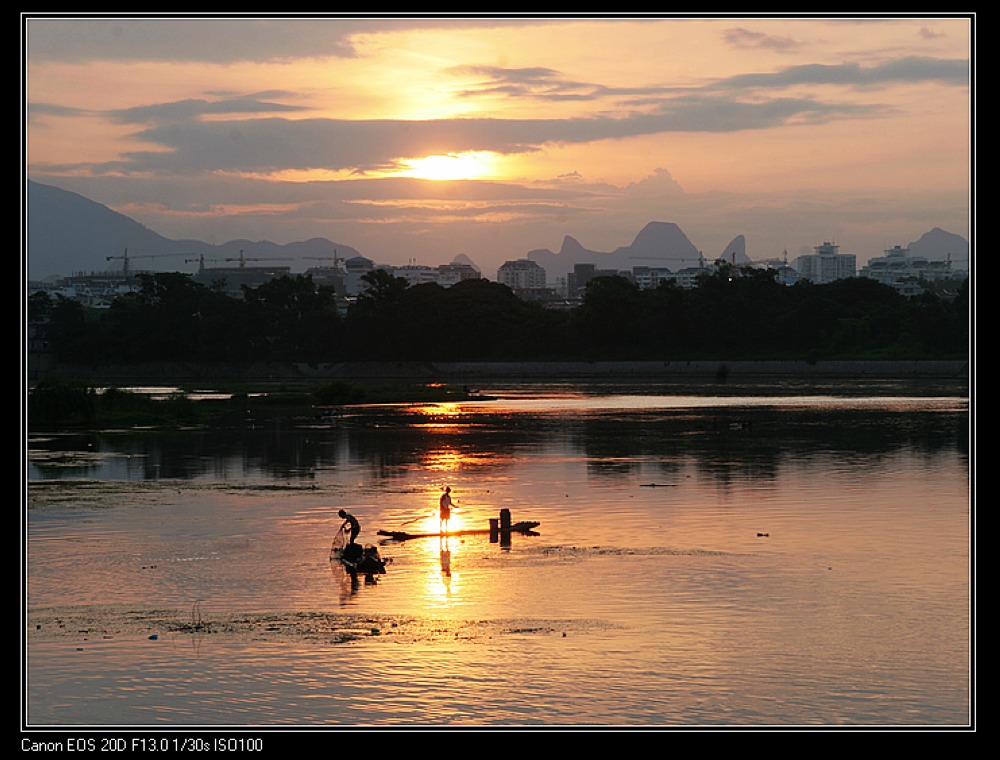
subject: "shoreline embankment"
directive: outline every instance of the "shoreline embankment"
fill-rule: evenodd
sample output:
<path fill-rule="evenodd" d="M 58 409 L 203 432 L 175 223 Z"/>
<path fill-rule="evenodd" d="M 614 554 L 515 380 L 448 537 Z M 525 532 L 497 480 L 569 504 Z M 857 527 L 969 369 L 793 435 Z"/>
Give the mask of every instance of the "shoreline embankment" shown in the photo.
<path fill-rule="evenodd" d="M 824 361 L 682 360 L 678 361 L 656 361 L 416 362 L 246 363 L 191 363 L 175 362 L 89 366 L 85 365 L 54 365 L 29 369 L 28 381 L 32 384 L 49 375 L 108 385 L 161 384 L 183 385 L 193 383 L 224 382 L 438 382 L 453 383 L 573 381 L 631 381 L 686 382 L 706 380 L 746 381 L 781 377 L 807 379 L 872 378 L 951 379 L 968 383 L 971 363 L 967 360 L 836 360 Z"/>

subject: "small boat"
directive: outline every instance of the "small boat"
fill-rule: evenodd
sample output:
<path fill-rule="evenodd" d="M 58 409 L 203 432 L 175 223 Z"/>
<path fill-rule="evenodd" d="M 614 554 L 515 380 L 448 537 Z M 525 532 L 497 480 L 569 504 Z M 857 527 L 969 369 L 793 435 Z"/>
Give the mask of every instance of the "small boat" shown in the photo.
<path fill-rule="evenodd" d="M 399 541 L 405 541 L 414 539 L 440 537 L 458 537 L 474 535 L 486 535 L 498 531 L 494 528 L 487 529 L 464 529 L 442 533 L 438 532 L 416 533 L 401 531 L 378 530 L 377 534 L 384 537 L 388 540 Z M 540 522 L 528 521 L 523 521 L 511 524 L 506 530 L 511 533 L 535 536 L 540 535 L 533 529 L 539 526 Z"/>
<path fill-rule="evenodd" d="M 346 573 L 355 579 L 359 576 L 363 576 L 368 580 L 374 580 L 375 576 L 385 574 L 387 565 L 389 561 L 381 557 L 377 547 L 370 544 L 362 545 L 355 543 L 347 543 L 342 530 L 336 536 L 330 549 L 330 563 L 340 563 L 344 568 Z"/>

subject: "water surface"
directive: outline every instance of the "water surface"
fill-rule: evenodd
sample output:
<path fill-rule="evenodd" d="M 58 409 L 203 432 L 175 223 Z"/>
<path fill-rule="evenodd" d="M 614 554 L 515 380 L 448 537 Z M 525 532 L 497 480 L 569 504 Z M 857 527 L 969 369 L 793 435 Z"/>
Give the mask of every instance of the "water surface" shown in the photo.
<path fill-rule="evenodd" d="M 970 719 L 970 477 L 967 400 L 958 396 L 886 393 L 702 394 L 536 386 L 489 389 L 494 398 L 460 404 L 355 408 L 333 418 L 251 419 L 237 429 L 164 432 L 126 430 L 33 439 L 28 463 L 27 556 L 27 716 L 29 725 L 224 726 L 685 726 L 968 726 Z M 505 508 L 517 520 L 539 521 L 538 534 L 494 542 L 486 535 L 387 542 L 377 530 L 436 530 L 436 502 L 446 484 L 457 502 L 452 527 L 483 528 Z M 327 560 L 341 507 L 361 518 L 363 542 L 375 543 L 392 564 L 376 583 L 354 582 Z M 243 620 L 232 631 L 170 628 L 168 620 L 209 624 Z"/>

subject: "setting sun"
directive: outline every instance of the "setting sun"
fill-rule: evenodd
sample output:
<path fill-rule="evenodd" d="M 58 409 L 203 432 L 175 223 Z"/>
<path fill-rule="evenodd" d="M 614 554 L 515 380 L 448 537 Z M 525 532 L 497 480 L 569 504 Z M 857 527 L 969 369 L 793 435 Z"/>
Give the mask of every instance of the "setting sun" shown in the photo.
<path fill-rule="evenodd" d="M 435 155 L 404 161 L 402 175 L 420 179 L 447 181 L 452 180 L 476 179 L 490 176 L 494 172 L 497 155 L 491 152 L 472 151 L 455 154 Z"/>

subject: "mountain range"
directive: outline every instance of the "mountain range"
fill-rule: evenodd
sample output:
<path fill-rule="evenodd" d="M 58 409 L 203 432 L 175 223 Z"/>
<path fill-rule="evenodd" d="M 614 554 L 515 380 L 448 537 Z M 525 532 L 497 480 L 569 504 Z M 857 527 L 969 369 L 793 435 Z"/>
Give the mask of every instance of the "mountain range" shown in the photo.
<path fill-rule="evenodd" d="M 565 237 L 558 253 L 545 249 L 531 250 L 526 257 L 543 267 L 551 280 L 572 272 L 576 264 L 593 264 L 600 269 L 619 271 L 624 270 L 630 271 L 636 266 L 655 266 L 666 267 L 673 271 L 701 265 L 702 254 L 687 237 L 677 224 L 666 222 L 650 222 L 640 231 L 631 244 L 620 247 L 610 252 L 602 252 L 585 249 L 577 240 L 570 236 Z M 739 264 L 751 262 L 745 251 L 745 237 L 739 234 L 726 248 L 724 252 L 710 259 L 720 258 Z"/>
<path fill-rule="evenodd" d="M 295 272 L 364 254 L 350 246 L 320 237 L 282 245 L 266 241 L 235 240 L 216 245 L 194 240 L 169 240 L 130 218 L 75 193 L 28 180 L 25 198 L 26 218 L 25 248 L 28 279 L 37 280 L 85 272 L 121 269 L 127 263 L 134 269 L 192 271 L 185 263 L 204 259 L 209 266 L 218 266 L 220 262 L 282 262 Z M 574 237 L 566 236 L 558 253 L 544 248 L 530 251 L 524 256 L 542 265 L 551 281 L 570 273 L 577 263 L 593 264 L 601 269 L 630 270 L 637 266 L 664 266 L 673 271 L 700 265 L 702 254 L 677 225 L 669 222 L 649 222 L 629 245 L 607 252 L 587 250 Z M 956 269 L 968 269 L 969 244 L 963 237 L 935 228 L 907 246 L 912 254 L 940 261 L 950 256 Z M 744 236 L 739 234 L 722 252 L 704 257 L 709 261 L 721 258 L 736 264 L 749 263 Z M 165 264 L 171 258 L 182 259 Z"/>
<path fill-rule="evenodd" d="M 361 254 L 350 246 L 319 238 L 282 245 L 266 241 L 235 240 L 219 245 L 193 240 L 171 240 L 158 234 L 132 219 L 78 194 L 29 180 L 26 195 L 26 245 L 28 278 L 36 280 L 82 272 L 108 271 L 122 268 L 127 250 L 132 269 L 192 271 L 191 266 L 184 266 L 183 261 L 196 261 L 203 257 L 207 266 L 232 266 L 243 256 L 251 265 L 261 260 L 291 266 L 293 271 L 331 264 L 335 257 L 344 260 Z M 172 257 L 183 259 L 171 262 Z"/>

